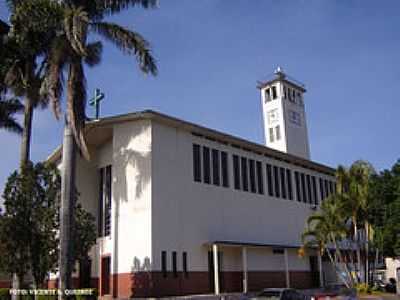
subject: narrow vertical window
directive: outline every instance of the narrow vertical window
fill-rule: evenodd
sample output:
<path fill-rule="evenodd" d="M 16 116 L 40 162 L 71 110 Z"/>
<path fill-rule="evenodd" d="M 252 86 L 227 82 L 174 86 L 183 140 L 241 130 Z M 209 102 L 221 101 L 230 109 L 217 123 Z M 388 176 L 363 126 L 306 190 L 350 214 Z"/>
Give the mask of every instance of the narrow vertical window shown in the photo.
<path fill-rule="evenodd" d="M 286 180 L 286 178 L 285 169 L 281 167 L 280 170 L 280 178 L 281 186 L 282 198 L 285 199 L 287 198 Z"/>
<path fill-rule="evenodd" d="M 317 205 L 318 205 L 318 199 L 317 188 L 316 177 L 314 176 L 312 176 L 312 180 L 313 192 L 314 204 Z"/>
<path fill-rule="evenodd" d="M 177 268 L 177 253 L 178 252 L 174 251 L 172 253 L 172 269 L 173 275 L 175 278 L 178 277 Z"/>
<path fill-rule="evenodd" d="M 247 159 L 245 157 L 241 157 L 241 168 L 242 182 L 242 186 L 244 191 L 248 191 L 248 176 Z"/>
<path fill-rule="evenodd" d="M 163 277 L 166 278 L 167 276 L 167 255 L 166 251 L 162 251 L 161 254 L 161 265 Z"/>
<path fill-rule="evenodd" d="M 110 165 L 105 168 L 106 175 L 105 190 L 105 206 L 104 227 L 105 236 L 109 236 L 111 232 L 111 216 L 112 196 L 112 169 L 111 165 Z"/>
<path fill-rule="evenodd" d="M 334 183 L 331 181 L 329 181 L 330 193 L 330 194 L 334 194 Z"/>
<path fill-rule="evenodd" d="M 182 258 L 183 274 L 185 278 L 188 278 L 189 276 L 188 271 L 187 256 L 187 252 L 183 252 L 182 254 Z"/>
<path fill-rule="evenodd" d="M 289 101 L 292 101 L 291 92 L 291 88 L 288 88 L 288 97 Z"/>
<path fill-rule="evenodd" d="M 307 201 L 307 195 L 306 188 L 305 177 L 304 173 L 301 173 L 301 180 L 302 196 L 302 200 L 303 200 L 302 202 L 306 203 Z"/>
<path fill-rule="evenodd" d="M 287 97 L 287 90 L 286 86 L 283 86 L 284 99 L 288 98 Z"/>
<path fill-rule="evenodd" d="M 266 102 L 271 101 L 271 93 L 269 87 L 268 89 L 266 89 L 265 93 L 265 97 L 266 101 L 265 99 Z"/>
<path fill-rule="evenodd" d="M 219 151 L 215 149 L 212 149 L 212 160 L 213 178 L 213 184 L 219 186 L 220 184 L 220 168 L 219 155 Z"/>
<path fill-rule="evenodd" d="M 325 196 L 324 190 L 323 179 L 321 178 L 319 178 L 319 185 L 320 189 L 321 203 L 324 200 Z"/>
<path fill-rule="evenodd" d="M 295 171 L 295 179 L 296 189 L 296 193 L 297 201 L 301 202 L 302 201 L 301 196 L 301 188 L 300 181 L 299 172 Z"/>
<path fill-rule="evenodd" d="M 272 89 L 272 99 L 276 99 L 277 97 L 277 91 L 276 86 L 273 86 Z"/>
<path fill-rule="evenodd" d="M 104 206 L 103 197 L 104 192 L 103 188 L 104 180 L 104 175 L 103 168 L 102 168 L 100 169 L 99 170 L 99 191 L 98 210 L 98 235 L 99 237 L 103 236 L 103 217 L 104 211 L 103 204 Z"/>
<path fill-rule="evenodd" d="M 288 191 L 288 196 L 289 200 L 293 200 L 293 195 L 292 182 L 292 178 L 291 171 L 290 169 L 286 169 L 286 176 Z"/>
<path fill-rule="evenodd" d="M 276 140 L 280 140 L 281 138 L 280 126 L 279 125 L 275 127 L 276 135 Z"/>
<path fill-rule="evenodd" d="M 249 161 L 249 166 L 250 184 L 250 190 L 252 193 L 256 193 L 256 186 L 255 165 L 255 161 L 251 159 Z"/>
<path fill-rule="evenodd" d="M 200 150 L 200 146 L 196 144 L 193 144 L 193 173 L 194 181 L 199 182 L 201 182 L 201 163 Z"/>
<path fill-rule="evenodd" d="M 267 182 L 268 194 L 269 196 L 273 196 L 273 188 L 272 171 L 272 166 L 270 164 L 266 164 L 267 176 Z"/>
<path fill-rule="evenodd" d="M 262 168 L 262 164 L 259 160 L 258 162 L 257 160 L 256 165 L 257 182 L 258 192 L 260 194 L 264 194 L 264 189 L 263 182 L 264 184 Z"/>
<path fill-rule="evenodd" d="M 274 183 L 275 195 L 276 197 L 280 197 L 280 182 L 278 168 L 277 166 L 273 166 L 274 178 Z"/>
<path fill-rule="evenodd" d="M 235 189 L 240 190 L 241 186 L 240 185 L 240 174 L 239 157 L 237 155 L 233 155 L 233 160 L 234 178 L 234 187 Z"/>
<path fill-rule="evenodd" d="M 225 187 L 229 187 L 229 179 L 228 162 L 227 153 L 223 151 L 221 151 L 221 158 L 222 176 L 222 185 Z"/>
<path fill-rule="evenodd" d="M 207 147 L 203 147 L 203 170 L 204 174 L 203 179 L 204 183 L 210 184 L 210 149 Z"/>
<path fill-rule="evenodd" d="M 312 198 L 311 180 L 310 174 L 309 176 L 307 173 L 306 178 L 307 185 L 308 199 L 308 203 L 312 204 L 313 203 Z"/>
<path fill-rule="evenodd" d="M 330 196 L 329 187 L 328 182 L 329 181 L 325 179 L 324 182 L 325 187 L 325 191 L 326 197 Z"/>
<path fill-rule="evenodd" d="M 274 129 L 273 128 L 269 128 L 269 136 L 270 142 L 274 142 Z"/>

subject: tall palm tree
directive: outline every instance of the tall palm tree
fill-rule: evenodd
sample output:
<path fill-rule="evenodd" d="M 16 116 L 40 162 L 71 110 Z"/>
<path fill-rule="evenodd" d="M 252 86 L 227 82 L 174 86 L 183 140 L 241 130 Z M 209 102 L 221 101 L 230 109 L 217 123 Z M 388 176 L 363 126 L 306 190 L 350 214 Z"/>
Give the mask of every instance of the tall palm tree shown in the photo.
<path fill-rule="evenodd" d="M 14 115 L 15 113 L 19 113 L 23 111 L 24 109 L 23 105 L 22 105 L 18 99 L 14 99 L 2 100 L 0 98 L 0 129 L 2 128 L 14 133 L 21 134 L 22 132 L 22 127 L 17 121 Z"/>
<path fill-rule="evenodd" d="M 11 16 L 11 24 L 9 25 L 5 22 L 1 22 L 2 33 L 7 35 L 7 39 L 3 43 L 2 47 L 8 54 L 4 72 L 5 72 L 4 84 L 14 95 L 24 98 L 24 114 L 22 138 L 21 143 L 20 164 L 21 170 L 26 163 L 30 160 L 30 152 L 33 112 L 39 106 L 43 108 L 47 106 L 48 98 L 46 94 L 41 92 L 41 88 L 44 75 L 44 68 L 46 64 L 44 57 L 50 41 L 58 28 L 55 28 L 57 17 L 54 10 L 49 9 L 55 7 L 45 1 L 37 0 L 22 1 L 18 0 L 9 0 L 7 1 Z M 32 11 L 32 7 L 37 8 Z"/>
<path fill-rule="evenodd" d="M 76 0 L 60 2 L 64 11 L 63 32 L 52 42 L 46 72 L 46 83 L 54 110 L 58 117 L 60 113 L 60 100 L 63 89 L 63 72 L 67 71 L 66 111 L 63 150 L 62 189 L 60 215 L 60 274 L 59 287 L 62 291 L 71 287 L 72 247 L 71 229 L 73 225 L 75 182 L 75 148 L 76 146 L 87 160 L 91 158 L 84 138 L 86 94 L 84 64 L 92 66 L 100 62 L 102 45 L 100 41 L 89 43 L 87 41 L 88 35 L 92 33 L 98 34 L 115 45 L 126 54 L 135 56 L 142 72 L 157 75 L 157 69 L 155 61 L 151 53 L 149 44 L 139 33 L 129 30 L 117 24 L 103 21 L 104 16 L 117 13 L 132 6 L 141 6 L 145 8 L 152 8 L 157 6 L 157 0 L 98 0 L 94 1 Z"/>
<path fill-rule="evenodd" d="M 342 251 L 342 242 L 345 240 L 347 231 L 346 226 L 345 217 L 342 209 L 340 196 L 337 193 L 328 197 L 321 205 L 321 209 L 312 215 L 307 220 L 307 226 L 302 235 L 303 248 L 315 248 L 322 254 L 326 253 L 340 278 L 347 287 L 352 287 L 354 284 L 353 278 L 345 260 L 345 256 Z M 333 257 L 331 250 L 334 250 L 334 255 Z M 344 272 L 347 276 L 342 276 Z"/>

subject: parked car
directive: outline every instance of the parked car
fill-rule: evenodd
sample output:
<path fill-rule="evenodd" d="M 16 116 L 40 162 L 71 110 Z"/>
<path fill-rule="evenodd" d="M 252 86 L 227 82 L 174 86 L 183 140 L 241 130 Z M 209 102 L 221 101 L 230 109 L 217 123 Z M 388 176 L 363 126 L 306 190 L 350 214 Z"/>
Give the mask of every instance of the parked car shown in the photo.
<path fill-rule="evenodd" d="M 284 288 L 267 288 L 262 291 L 255 296 L 250 298 L 252 300 L 306 300 L 306 296 L 294 289 Z"/>

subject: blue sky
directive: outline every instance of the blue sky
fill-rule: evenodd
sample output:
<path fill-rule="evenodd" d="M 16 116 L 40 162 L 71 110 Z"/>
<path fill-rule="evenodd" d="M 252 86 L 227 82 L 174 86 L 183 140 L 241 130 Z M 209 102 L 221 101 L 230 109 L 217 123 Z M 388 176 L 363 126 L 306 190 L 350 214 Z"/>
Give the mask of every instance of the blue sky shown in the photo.
<path fill-rule="evenodd" d="M 292 76 L 306 84 L 305 100 L 311 148 L 311 159 L 329 165 L 348 164 L 358 159 L 368 159 L 378 170 L 391 167 L 399 157 L 400 141 L 398 137 L 400 104 L 399 100 L 400 74 L 399 1 L 386 1 L 378 5 L 376 1 L 361 0 L 357 1 L 297 0 L 278 1 L 256 0 L 161 0 L 159 10 L 131 9 L 109 19 L 141 33 L 151 42 L 160 69 L 159 76 L 154 78 L 140 74 L 133 59 L 122 54 L 106 42 L 101 66 L 87 70 L 88 93 L 92 94 L 95 87 L 100 87 L 107 96 L 101 107 L 101 114 L 105 116 L 147 109 L 152 109 L 263 144 L 261 107 L 256 82 L 263 79 L 280 65 Z M 57 122 L 49 111 L 37 111 L 34 117 L 32 160 L 44 160 L 62 140 L 62 122 Z M 18 167 L 20 138 L 0 130 L 0 190 L 11 171 Z M 8 18 L 4 1 L 0 1 L 0 18 Z M 88 115 L 93 116 L 93 110 L 88 107 Z"/>

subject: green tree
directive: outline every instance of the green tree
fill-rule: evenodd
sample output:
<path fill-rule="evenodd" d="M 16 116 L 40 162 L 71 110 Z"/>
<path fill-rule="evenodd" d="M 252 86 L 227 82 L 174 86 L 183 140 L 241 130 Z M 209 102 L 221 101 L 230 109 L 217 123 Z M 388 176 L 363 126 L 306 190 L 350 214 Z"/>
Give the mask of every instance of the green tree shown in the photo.
<path fill-rule="evenodd" d="M 5 209 L 0 215 L 0 244 L 4 248 L 0 257 L 0 270 L 9 273 L 16 273 L 20 278 L 28 271 L 32 271 L 35 287 L 42 287 L 49 272 L 53 272 L 57 270 L 59 242 L 58 234 L 59 228 L 59 212 L 61 180 L 58 170 L 55 166 L 40 163 L 35 165 L 27 164 L 21 173 L 15 172 L 10 176 L 3 194 L 5 201 L 4 205 Z M 95 244 L 96 232 L 94 217 L 89 213 L 76 200 L 76 207 L 74 235 L 74 254 L 73 263 L 87 258 L 88 251 Z"/>
<path fill-rule="evenodd" d="M 342 248 L 347 236 L 346 219 L 343 213 L 342 200 L 338 194 L 335 195 L 332 195 L 322 203 L 319 211 L 310 216 L 307 220 L 307 226 L 302 235 L 303 249 L 317 249 L 321 255 L 326 253 L 332 265 L 335 269 L 338 276 L 347 287 L 354 287 L 354 279 L 348 267 L 346 258 Z"/>
<path fill-rule="evenodd" d="M 60 26 L 61 14 L 57 4 L 46 0 L 33 0 L 25 1 L 11 0 L 7 1 L 11 15 L 11 24 L 9 25 L 2 21 L 3 32 L 7 35 L 3 42 L 2 51 L 6 54 L 3 60 L 7 60 L 7 63 L 3 64 L 3 72 L 5 73 L 3 83 L 15 96 L 24 98 L 24 117 L 21 143 L 20 164 L 21 168 L 29 161 L 32 129 L 33 110 L 38 107 L 46 108 L 48 101 L 47 93 L 41 91 L 44 75 L 44 69 L 46 65 L 46 55 L 50 42 L 54 37 Z"/>
<path fill-rule="evenodd" d="M 66 118 L 63 146 L 63 164 L 61 204 L 61 219 L 60 236 L 61 240 L 60 253 L 60 272 L 59 289 L 64 290 L 71 286 L 71 265 L 72 254 L 68 247 L 72 239 L 72 229 L 73 225 L 71 215 L 74 215 L 75 163 L 76 145 L 87 160 L 90 158 L 84 135 L 86 95 L 84 64 L 92 66 L 100 62 L 102 45 L 100 41 L 88 43 L 89 34 L 98 34 L 115 45 L 126 54 L 134 56 L 137 61 L 142 72 L 156 75 L 157 71 L 156 63 L 151 53 L 149 44 L 139 33 L 127 29 L 117 24 L 103 21 L 105 16 L 118 13 L 122 10 L 135 6 L 141 6 L 145 8 L 152 8 L 157 6 L 157 0 L 114 0 L 92 1 L 72 0 L 60 3 L 64 11 L 63 32 L 52 42 L 49 54 L 48 67 L 46 71 L 46 84 L 52 102 L 59 113 L 63 82 L 63 73 L 65 69 L 67 74 L 66 87 Z"/>

